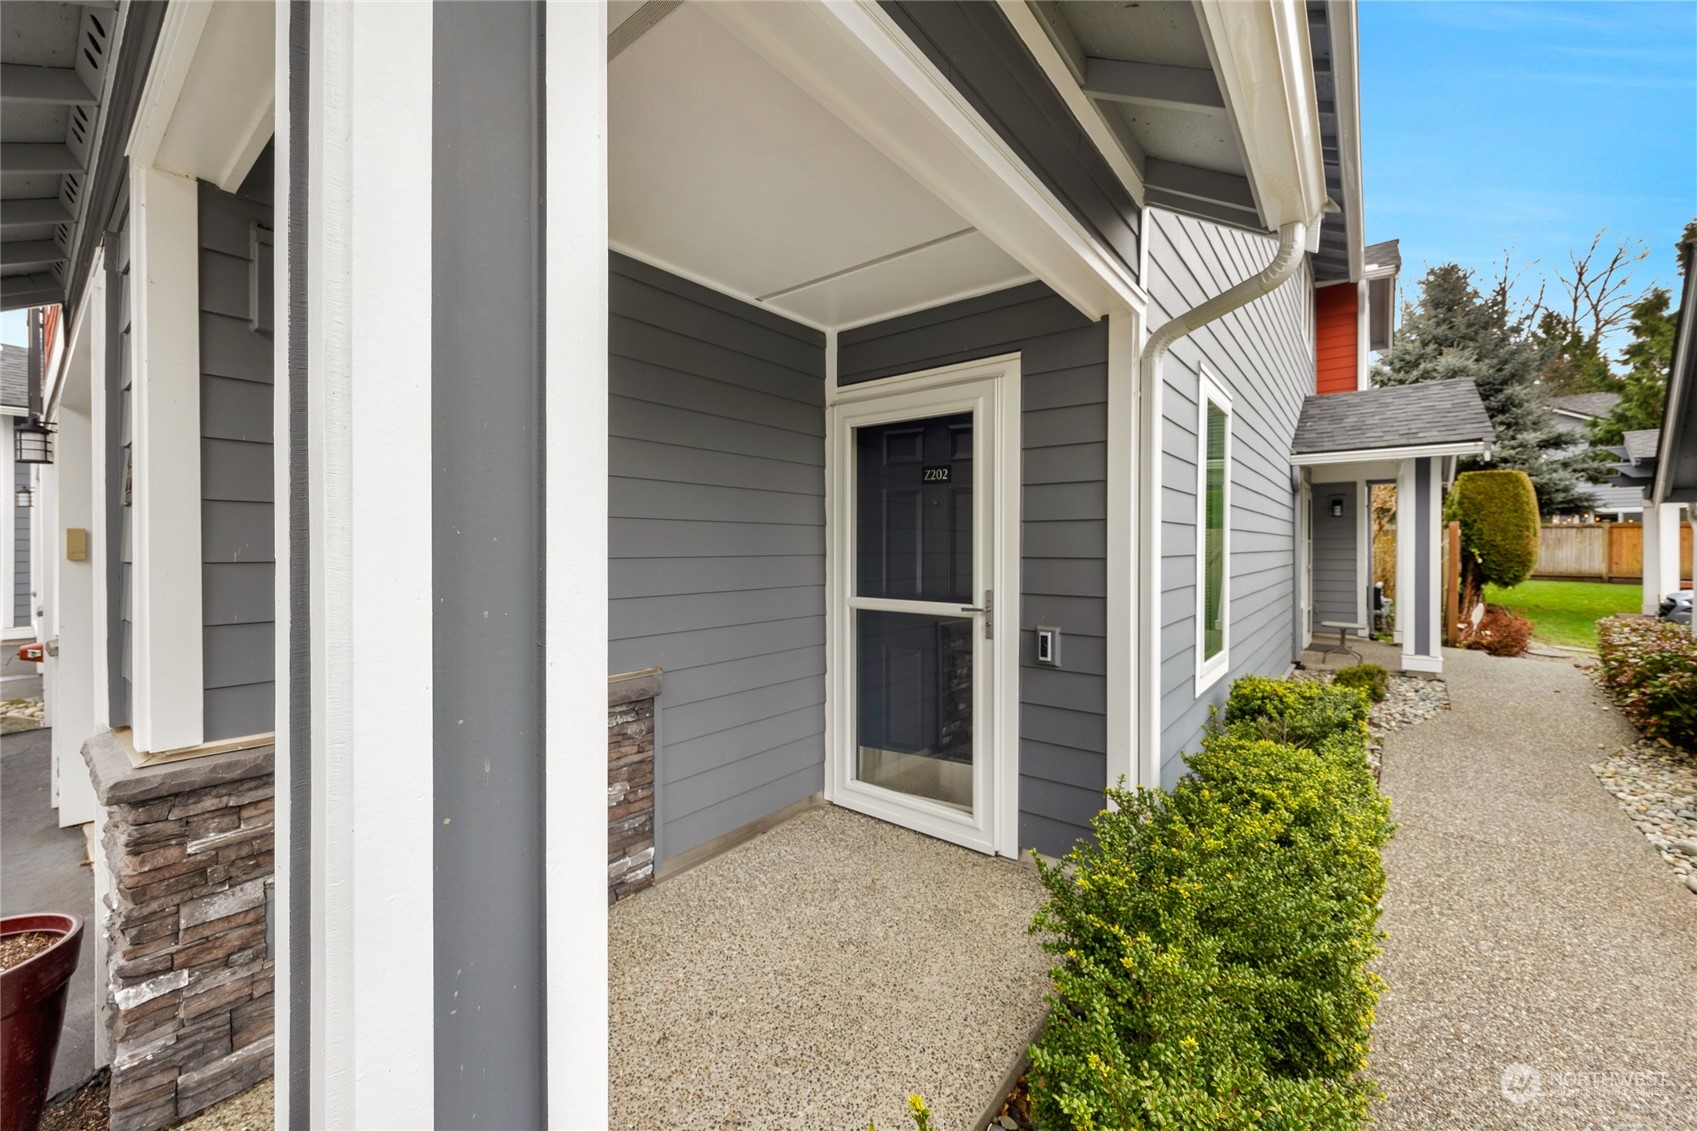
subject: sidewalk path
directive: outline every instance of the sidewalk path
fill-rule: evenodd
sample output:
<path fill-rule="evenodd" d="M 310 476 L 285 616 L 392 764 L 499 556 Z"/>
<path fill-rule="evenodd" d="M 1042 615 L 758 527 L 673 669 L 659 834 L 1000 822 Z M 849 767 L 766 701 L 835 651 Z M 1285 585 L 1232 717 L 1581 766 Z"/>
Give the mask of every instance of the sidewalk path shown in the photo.
<path fill-rule="evenodd" d="M 1377 968 L 1389 984 L 1377 1011 L 1370 1070 L 1388 1097 L 1375 1111 L 1378 1129 L 1523 1128 L 1697 1129 L 1697 903 L 1599 783 L 1588 766 L 1632 739 L 1632 729 L 1568 660 L 1496 659 L 1476 652 L 1444 651 L 1452 711 L 1387 738 L 1382 783 L 1401 828 L 1384 854 L 1389 881 L 1382 924 L 1389 936 Z M 1518 1103 L 1505 1098 L 1504 1072 L 1517 1064 L 1533 1069 L 1510 1074 Z"/>

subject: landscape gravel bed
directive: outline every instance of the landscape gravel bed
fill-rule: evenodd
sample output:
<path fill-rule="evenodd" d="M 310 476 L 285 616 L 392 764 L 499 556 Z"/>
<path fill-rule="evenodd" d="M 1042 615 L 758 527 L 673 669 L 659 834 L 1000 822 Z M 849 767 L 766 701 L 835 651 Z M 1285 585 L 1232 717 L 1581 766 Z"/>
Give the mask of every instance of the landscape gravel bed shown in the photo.
<path fill-rule="evenodd" d="M 1642 739 L 1590 766 L 1604 788 L 1613 795 L 1635 825 L 1690 890 L 1697 895 L 1697 756 L 1659 742 Z"/>

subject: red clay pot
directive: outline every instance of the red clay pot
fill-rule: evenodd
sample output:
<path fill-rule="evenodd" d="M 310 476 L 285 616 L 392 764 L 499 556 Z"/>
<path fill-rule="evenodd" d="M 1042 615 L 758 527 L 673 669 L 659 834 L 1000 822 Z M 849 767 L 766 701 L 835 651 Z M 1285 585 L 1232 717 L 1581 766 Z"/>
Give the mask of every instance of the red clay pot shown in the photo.
<path fill-rule="evenodd" d="M 53 933 L 62 936 L 52 946 L 21 964 L 0 973 L 0 1131 L 35 1131 L 45 1102 L 64 1017 L 68 985 L 78 963 L 83 920 L 76 915 L 47 913 L 0 918 L 0 936 L 31 932 Z"/>

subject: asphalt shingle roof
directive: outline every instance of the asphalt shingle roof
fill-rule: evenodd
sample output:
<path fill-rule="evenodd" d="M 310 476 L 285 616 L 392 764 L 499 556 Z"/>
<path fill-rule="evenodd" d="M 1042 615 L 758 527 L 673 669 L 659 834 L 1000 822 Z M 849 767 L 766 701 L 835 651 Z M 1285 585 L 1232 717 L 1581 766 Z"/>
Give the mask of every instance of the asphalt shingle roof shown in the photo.
<path fill-rule="evenodd" d="M 1292 455 L 1473 442 L 1493 443 L 1494 431 L 1474 382 L 1470 378 L 1376 388 L 1346 393 L 1310 396 L 1305 399 L 1292 445 Z"/>
<path fill-rule="evenodd" d="M 1364 248 L 1363 261 L 1368 268 L 1389 266 L 1400 270 L 1401 262 L 1399 240 L 1395 239 L 1369 245 Z"/>
<path fill-rule="evenodd" d="M 1626 455 L 1629 460 L 1636 461 L 1656 458 L 1658 452 L 1660 431 L 1655 429 L 1629 431 L 1623 432 L 1623 439 Z"/>
<path fill-rule="evenodd" d="M 1603 392 L 1550 397 L 1549 402 L 1554 409 L 1594 417 L 1606 417 L 1621 400 L 1618 394 Z"/>
<path fill-rule="evenodd" d="M 0 404 L 10 408 L 28 408 L 28 347 L 3 343 L 0 347 Z"/>

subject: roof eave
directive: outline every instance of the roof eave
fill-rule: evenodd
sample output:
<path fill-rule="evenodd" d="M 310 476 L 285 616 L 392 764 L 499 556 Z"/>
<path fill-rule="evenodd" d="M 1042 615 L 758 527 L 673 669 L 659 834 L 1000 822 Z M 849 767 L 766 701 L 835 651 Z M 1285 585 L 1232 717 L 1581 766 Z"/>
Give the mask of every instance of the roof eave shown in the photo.
<path fill-rule="evenodd" d="M 1491 442 L 1486 439 L 1382 448 L 1363 448 L 1292 454 L 1289 460 L 1292 466 L 1339 463 L 1359 463 L 1397 459 L 1475 455 L 1490 458 Z"/>
<path fill-rule="evenodd" d="M 1674 482 L 1681 468 L 1697 462 L 1697 441 L 1697 367 L 1697 279 L 1697 240 L 1686 240 L 1682 246 L 1685 267 L 1677 334 L 1669 372 L 1667 395 L 1657 449 L 1658 462 L 1648 497 L 1654 503 L 1697 502 L 1697 475 L 1691 475 L 1686 482 Z"/>
<path fill-rule="evenodd" d="M 1359 128 L 1358 35 L 1355 4 L 1328 2 L 1328 22 L 1332 46 L 1332 68 L 1337 119 L 1340 169 L 1345 199 L 1339 203 L 1343 210 L 1348 244 L 1349 279 L 1359 280 L 1365 277 L 1364 192 Z"/>

